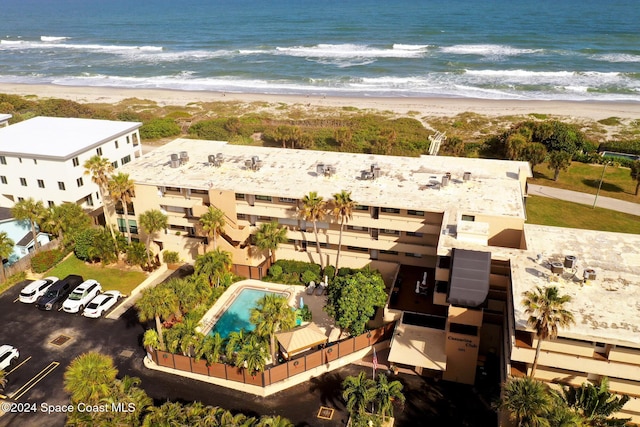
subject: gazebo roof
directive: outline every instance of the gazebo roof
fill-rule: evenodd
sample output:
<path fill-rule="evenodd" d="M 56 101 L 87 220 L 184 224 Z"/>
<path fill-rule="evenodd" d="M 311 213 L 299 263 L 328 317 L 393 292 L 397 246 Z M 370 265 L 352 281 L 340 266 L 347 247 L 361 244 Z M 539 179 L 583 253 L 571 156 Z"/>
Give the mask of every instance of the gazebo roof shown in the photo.
<path fill-rule="evenodd" d="M 298 353 L 314 346 L 322 344 L 327 342 L 328 338 L 319 328 L 315 323 L 310 323 L 304 326 L 296 328 L 290 331 L 277 333 L 276 337 L 284 351 L 290 355 Z"/>

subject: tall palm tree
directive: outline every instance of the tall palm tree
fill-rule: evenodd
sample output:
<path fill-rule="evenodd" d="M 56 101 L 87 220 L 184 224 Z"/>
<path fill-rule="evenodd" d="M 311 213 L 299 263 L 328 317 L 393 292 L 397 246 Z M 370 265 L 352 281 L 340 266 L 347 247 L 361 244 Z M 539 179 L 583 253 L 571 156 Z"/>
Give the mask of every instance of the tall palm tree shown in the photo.
<path fill-rule="evenodd" d="M 0 234 L 0 282 L 4 282 L 6 278 L 5 275 L 4 263 L 3 261 L 9 257 L 13 252 L 13 250 L 15 243 L 12 239 L 9 238 L 6 232 L 2 231 Z"/>
<path fill-rule="evenodd" d="M 346 408 L 351 415 L 361 415 L 365 413 L 367 405 L 375 399 L 376 392 L 374 380 L 367 378 L 366 373 L 362 371 L 356 376 L 349 376 L 342 382 L 343 392 L 342 396 L 346 403 Z"/>
<path fill-rule="evenodd" d="M 107 188 L 110 174 L 113 172 L 114 168 L 110 161 L 106 158 L 102 157 L 98 155 L 94 155 L 84 163 L 85 175 L 90 175 L 93 182 L 97 185 L 104 208 L 105 220 L 113 238 L 115 241 L 115 235 L 109 215 L 109 211 L 105 197 L 107 193 Z"/>
<path fill-rule="evenodd" d="M 353 211 L 357 203 L 351 199 L 351 192 L 344 190 L 333 195 L 333 206 L 332 213 L 335 219 L 340 221 L 340 228 L 338 248 L 336 259 L 335 272 L 334 274 L 336 277 L 339 270 L 339 264 L 341 249 L 341 245 L 344 226 L 345 223 L 352 218 Z"/>
<path fill-rule="evenodd" d="M 311 191 L 309 194 L 304 196 L 302 200 L 302 205 L 300 212 L 301 217 L 306 221 L 311 221 L 313 224 L 313 229 L 315 237 L 317 250 L 319 255 L 321 268 L 324 269 L 324 262 L 318 237 L 317 226 L 317 222 L 323 219 L 326 213 L 326 203 L 321 196 L 318 196 L 317 192 Z"/>
<path fill-rule="evenodd" d="M 208 364 L 218 363 L 223 352 L 223 347 L 224 341 L 219 333 L 217 332 L 212 335 L 208 334 L 198 343 L 196 343 L 194 356 L 196 360 L 200 360 L 203 356 L 206 358 Z"/>
<path fill-rule="evenodd" d="M 36 201 L 32 198 L 28 198 L 17 202 L 11 210 L 12 216 L 18 220 L 28 220 L 30 223 L 31 232 L 34 243 L 34 250 L 37 252 L 40 245 L 37 239 L 36 225 L 45 215 L 46 209 L 45 209 L 42 201 Z"/>
<path fill-rule="evenodd" d="M 179 309 L 179 302 L 177 297 L 169 288 L 161 286 L 156 286 L 143 291 L 141 297 L 136 304 L 140 321 L 145 322 L 151 319 L 155 319 L 157 333 L 161 350 L 165 348 L 165 344 L 162 331 L 162 323 L 160 319 L 168 317 Z"/>
<path fill-rule="evenodd" d="M 537 287 L 530 291 L 524 292 L 524 299 L 521 301 L 525 308 L 525 313 L 529 316 L 527 322 L 528 326 L 534 329 L 538 340 L 533 364 L 531 374 L 534 378 L 542 341 L 548 339 L 554 339 L 558 336 L 558 327 L 567 327 L 575 323 L 573 314 L 564 308 L 565 303 L 570 302 L 572 297 L 565 295 L 560 296 L 558 288 L 553 286 L 543 288 Z"/>
<path fill-rule="evenodd" d="M 589 426 L 625 426 L 630 419 L 626 419 L 608 418 L 613 414 L 621 410 L 630 399 L 627 395 L 621 396 L 617 396 L 609 391 L 609 381 L 607 377 L 603 377 L 599 385 L 594 385 L 588 382 L 584 383 L 579 387 L 569 386 L 564 386 L 562 392 L 562 396 L 568 407 L 581 415 Z"/>
<path fill-rule="evenodd" d="M 277 331 L 286 331 L 295 327 L 296 321 L 295 312 L 291 309 L 285 296 L 269 293 L 258 300 L 255 308 L 251 310 L 250 319 L 251 323 L 256 324 L 255 333 L 270 340 L 270 349 L 273 365 L 277 363 L 275 335 Z"/>
<path fill-rule="evenodd" d="M 203 230 L 207 233 L 207 236 L 213 238 L 214 246 L 214 250 L 217 249 L 217 237 L 224 229 L 225 224 L 226 224 L 224 212 L 214 206 L 209 206 L 207 212 L 201 216 L 199 221 L 202 225 Z"/>
<path fill-rule="evenodd" d="M 287 229 L 279 225 L 275 220 L 271 222 L 261 224 L 255 234 L 255 238 L 257 247 L 262 250 L 267 250 L 271 264 L 275 262 L 275 252 L 280 244 L 287 242 Z"/>
<path fill-rule="evenodd" d="M 517 427 L 549 427 L 548 416 L 555 405 L 551 395 L 546 385 L 529 377 L 524 377 L 520 378 L 511 378 L 504 383 L 502 397 L 498 405 L 499 408 L 507 410 L 510 416 L 516 423 Z"/>
<path fill-rule="evenodd" d="M 396 380 L 389 382 L 385 374 L 379 374 L 375 388 L 375 402 L 377 403 L 378 407 L 377 413 L 382 416 L 383 422 L 386 421 L 386 416 L 393 416 L 393 402 L 396 401 L 403 403 L 405 401 L 405 397 L 402 392 L 403 386 L 400 382 Z"/>
<path fill-rule="evenodd" d="M 151 266 L 150 251 L 150 244 L 152 236 L 156 233 L 168 227 L 168 217 L 160 211 L 155 209 L 152 210 L 146 211 L 140 214 L 139 221 L 140 226 L 147 235 L 146 243 L 147 255 L 147 259 L 149 266 Z"/>
<path fill-rule="evenodd" d="M 265 370 L 267 352 L 265 342 L 254 334 L 249 334 L 247 339 L 236 353 L 235 365 L 238 367 L 244 367 L 249 373 L 254 374 Z"/>
<path fill-rule="evenodd" d="M 114 367 L 113 359 L 109 356 L 95 352 L 89 352 L 81 355 L 74 359 L 64 373 L 64 387 L 66 391 L 70 393 L 72 402 L 76 402 L 97 403 L 103 398 L 109 395 L 111 385 L 115 381 L 118 370 Z"/>
<path fill-rule="evenodd" d="M 218 249 L 201 255 L 196 258 L 194 266 L 194 274 L 205 278 L 211 286 L 218 286 L 219 283 L 224 280 L 226 275 L 230 272 L 231 267 L 233 263 L 231 255 L 229 252 Z"/>
<path fill-rule="evenodd" d="M 248 334 L 243 328 L 238 331 L 234 331 L 229 334 L 226 341 L 225 352 L 226 361 L 229 363 L 233 363 L 235 359 L 235 356 L 237 353 L 244 345 L 247 341 L 249 336 Z"/>
<path fill-rule="evenodd" d="M 128 174 L 120 172 L 109 179 L 107 184 L 110 197 L 115 200 L 119 200 L 122 204 L 124 213 L 125 233 L 127 237 L 127 242 L 131 245 L 131 237 L 128 225 L 128 204 L 131 203 L 131 199 L 134 195 L 134 182 L 130 179 Z"/>

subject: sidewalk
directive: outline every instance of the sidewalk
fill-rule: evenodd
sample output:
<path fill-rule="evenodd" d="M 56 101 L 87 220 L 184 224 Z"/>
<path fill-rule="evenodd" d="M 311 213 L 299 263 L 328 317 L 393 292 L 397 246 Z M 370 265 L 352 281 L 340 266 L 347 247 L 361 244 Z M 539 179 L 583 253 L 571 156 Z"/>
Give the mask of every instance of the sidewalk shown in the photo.
<path fill-rule="evenodd" d="M 538 196 L 552 198 L 593 206 L 595 198 L 595 194 L 584 193 L 533 184 L 528 184 L 528 194 Z M 640 216 L 640 204 L 602 196 L 598 196 L 596 206 L 601 208 L 613 210 L 630 214 Z"/>

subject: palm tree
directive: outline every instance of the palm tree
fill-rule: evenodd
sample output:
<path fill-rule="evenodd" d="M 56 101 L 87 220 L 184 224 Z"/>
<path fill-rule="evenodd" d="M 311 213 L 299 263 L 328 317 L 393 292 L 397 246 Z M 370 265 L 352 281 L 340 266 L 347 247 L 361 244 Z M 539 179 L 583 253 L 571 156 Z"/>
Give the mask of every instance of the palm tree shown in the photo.
<path fill-rule="evenodd" d="M 134 194 L 134 182 L 130 179 L 128 174 L 120 172 L 110 178 L 107 185 L 110 197 L 115 200 L 119 200 L 123 207 L 124 214 L 125 232 L 127 238 L 127 242 L 131 245 L 131 237 L 128 225 L 128 204 L 131 203 L 131 199 Z"/>
<path fill-rule="evenodd" d="M 197 257 L 194 266 L 194 273 L 198 276 L 206 278 L 211 286 L 217 286 L 225 277 L 230 271 L 232 264 L 231 253 L 218 249 L 206 253 Z"/>
<path fill-rule="evenodd" d="M 158 338 L 161 350 L 165 348 L 162 330 L 162 325 L 161 318 L 167 318 L 172 314 L 179 310 L 179 302 L 177 297 L 169 288 L 161 286 L 156 286 L 151 288 L 145 289 L 142 293 L 141 297 L 136 304 L 140 321 L 145 322 L 153 318 L 155 319 L 156 327 L 158 334 Z"/>
<path fill-rule="evenodd" d="M 72 361 L 64 374 L 64 387 L 66 391 L 70 393 L 72 402 L 76 402 L 97 403 L 103 398 L 109 395 L 111 385 L 115 380 L 118 372 L 113 363 L 113 359 L 109 356 L 101 354 L 97 352 L 89 352 L 81 355 Z"/>
<path fill-rule="evenodd" d="M 12 254 L 15 243 L 12 239 L 9 238 L 6 232 L 2 231 L 0 234 L 0 282 L 4 282 L 6 278 L 5 276 L 4 261 L 6 259 Z"/>
<path fill-rule="evenodd" d="M 333 195 L 333 206 L 332 213 L 335 219 L 340 221 L 340 228 L 338 248 L 336 259 L 336 266 L 334 275 L 337 275 L 339 268 L 339 262 L 341 250 L 341 244 L 344 226 L 345 223 L 352 218 L 352 214 L 356 204 L 351 198 L 351 192 L 344 190 Z"/>
<path fill-rule="evenodd" d="M 40 245 L 37 239 L 36 225 L 45 215 L 46 210 L 43 205 L 42 201 L 36 201 L 32 198 L 28 198 L 17 202 L 11 210 L 12 216 L 20 221 L 27 220 L 29 221 L 33 240 L 34 242 L 34 249 L 36 253 Z"/>
<path fill-rule="evenodd" d="M 223 352 L 223 347 L 224 341 L 219 333 L 217 332 L 212 335 L 208 334 L 198 343 L 196 343 L 194 358 L 198 361 L 204 356 L 206 359 L 208 364 L 218 363 Z"/>
<path fill-rule="evenodd" d="M 609 391 L 609 381 L 607 377 L 603 377 L 599 385 L 594 385 L 588 382 L 584 383 L 579 387 L 568 386 L 564 386 L 562 392 L 562 396 L 568 407 L 580 414 L 589 426 L 625 426 L 630 419 L 624 419 L 608 418 L 614 413 L 620 411 L 629 400 L 629 395 L 617 396 Z"/>
<path fill-rule="evenodd" d="M 573 314 L 564 308 L 564 304 L 571 301 L 571 297 L 567 295 L 560 296 L 558 288 L 553 286 L 543 288 L 537 287 L 534 290 L 525 292 L 522 302 L 525 308 L 525 313 L 530 316 L 527 321 L 528 326 L 534 329 L 538 340 L 533 364 L 531 374 L 534 378 L 542 341 L 546 339 L 555 339 L 558 334 L 558 327 L 567 327 L 574 323 Z"/>
<path fill-rule="evenodd" d="M 207 233 L 207 236 L 213 238 L 214 246 L 214 250 L 217 249 L 217 237 L 224 229 L 225 224 L 226 224 L 224 212 L 214 206 L 209 206 L 209 207 L 206 213 L 202 215 L 199 221 L 202 225 L 203 230 Z"/>
<path fill-rule="evenodd" d="M 141 227 L 147 235 L 146 243 L 147 255 L 147 259 L 149 266 L 151 266 L 150 251 L 150 244 L 152 236 L 156 233 L 168 227 L 168 220 L 167 216 L 157 209 L 142 212 L 139 218 L 139 222 Z"/>
<path fill-rule="evenodd" d="M 502 397 L 498 405 L 500 408 L 508 411 L 511 419 L 515 420 L 518 427 L 545 427 L 549 426 L 548 415 L 555 405 L 551 395 L 546 385 L 529 377 L 524 377 L 520 378 L 511 378 L 504 383 Z"/>
<path fill-rule="evenodd" d="M 228 363 L 233 363 L 235 356 L 239 349 L 243 347 L 245 343 L 248 339 L 248 335 L 244 329 L 240 329 L 239 331 L 233 331 L 228 335 L 225 350 L 225 356 Z"/>
<path fill-rule="evenodd" d="M 380 373 L 375 388 L 375 400 L 378 405 L 378 409 L 377 413 L 382 416 L 383 422 L 386 421 L 386 416 L 393 416 L 393 402 L 396 400 L 402 403 L 405 401 L 405 397 L 402 392 L 403 386 L 400 382 L 396 380 L 388 382 L 386 375 Z"/>
<path fill-rule="evenodd" d="M 92 223 L 90 217 L 77 203 L 65 202 L 47 209 L 42 220 L 41 229 L 49 233 L 57 235 L 63 244 L 68 247 L 73 246 L 74 242 L 75 234 L 85 229 L 90 228 Z"/>
<path fill-rule="evenodd" d="M 342 382 L 343 392 L 342 396 L 346 403 L 346 407 L 348 411 L 352 416 L 357 414 L 362 415 L 365 413 L 367 405 L 373 401 L 376 395 L 375 382 L 371 379 L 367 378 L 365 372 L 361 371 L 358 376 L 349 376 Z"/>
<path fill-rule="evenodd" d="M 262 416 L 258 423 L 256 427 L 294 427 L 294 424 L 289 420 L 278 415 L 274 416 Z"/>
<path fill-rule="evenodd" d="M 153 329 L 147 329 L 143 335 L 143 347 L 146 349 L 160 349 L 160 343 L 159 336 L 157 331 Z"/>
<path fill-rule="evenodd" d="M 105 220 L 113 238 L 115 241 L 115 236 L 108 213 L 109 212 L 106 201 L 105 196 L 107 193 L 107 188 L 109 179 L 109 175 L 113 172 L 114 168 L 110 161 L 106 158 L 102 157 L 98 155 L 94 155 L 84 163 L 85 175 L 90 175 L 93 182 L 97 185 L 104 207 Z"/>
<path fill-rule="evenodd" d="M 281 227 L 275 220 L 271 222 L 261 224 L 255 235 L 255 239 L 257 247 L 262 250 L 268 250 L 269 259 L 272 264 L 275 262 L 275 252 L 280 244 L 287 242 L 287 230 L 285 227 Z"/>
<path fill-rule="evenodd" d="M 255 333 L 270 340 L 270 350 L 273 364 L 275 365 L 277 361 L 275 336 L 276 332 L 289 330 L 295 327 L 296 321 L 295 312 L 291 309 L 285 296 L 270 293 L 259 299 L 255 308 L 251 310 L 250 319 L 251 323 L 256 324 Z"/>
<path fill-rule="evenodd" d="M 249 334 L 247 338 L 236 354 L 235 366 L 240 367 L 244 367 L 250 373 L 253 375 L 257 372 L 261 372 L 265 370 L 267 352 L 265 342 L 254 334 Z"/>
<path fill-rule="evenodd" d="M 313 229 L 315 237 L 317 250 L 320 258 L 321 269 L 324 269 L 324 263 L 321 251 L 320 243 L 318 237 L 317 226 L 317 222 L 323 219 L 326 213 L 326 203 L 321 196 L 318 196 L 317 192 L 311 191 L 309 194 L 304 196 L 302 200 L 302 206 L 300 214 L 305 221 L 311 221 L 313 224 Z"/>

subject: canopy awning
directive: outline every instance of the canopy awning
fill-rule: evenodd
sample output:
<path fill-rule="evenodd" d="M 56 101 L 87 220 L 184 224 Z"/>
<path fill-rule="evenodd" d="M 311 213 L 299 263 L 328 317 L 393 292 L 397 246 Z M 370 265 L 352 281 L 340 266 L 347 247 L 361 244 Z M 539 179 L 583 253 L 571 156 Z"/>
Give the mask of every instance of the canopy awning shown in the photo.
<path fill-rule="evenodd" d="M 446 370 L 445 337 L 445 331 L 441 330 L 399 323 L 396 327 L 392 341 L 388 361 L 412 366 L 442 371 Z"/>
<path fill-rule="evenodd" d="M 276 337 L 282 349 L 290 356 L 291 356 L 306 350 L 314 346 L 326 343 L 328 338 L 319 328 L 315 323 L 310 323 L 304 326 L 296 328 L 290 331 L 276 333 Z"/>
<path fill-rule="evenodd" d="M 453 305 L 465 307 L 477 307 L 483 304 L 488 296 L 491 262 L 491 252 L 485 252 L 459 249 L 455 248 L 453 250 L 449 291 L 447 301 Z"/>

